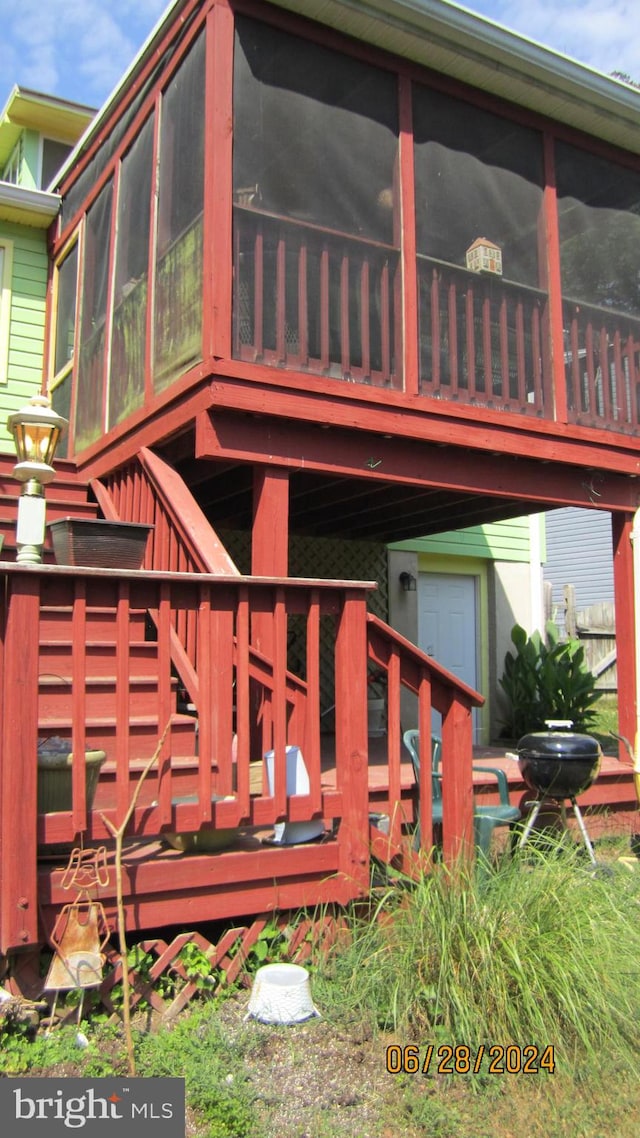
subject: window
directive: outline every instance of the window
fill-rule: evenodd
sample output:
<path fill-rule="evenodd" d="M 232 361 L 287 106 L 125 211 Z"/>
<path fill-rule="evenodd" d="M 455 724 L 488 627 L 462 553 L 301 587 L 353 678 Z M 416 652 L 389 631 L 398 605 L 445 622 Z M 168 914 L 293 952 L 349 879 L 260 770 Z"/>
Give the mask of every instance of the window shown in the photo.
<path fill-rule="evenodd" d="M 52 363 L 53 376 L 49 385 L 49 392 L 54 411 L 70 419 L 72 381 L 75 346 L 78 259 L 78 244 L 76 240 L 71 249 L 66 250 L 55 267 L 54 285 L 55 322 Z M 58 452 L 61 457 L 67 457 L 68 432 L 65 432 L 60 442 Z"/>
<path fill-rule="evenodd" d="M 396 334 L 399 289 L 398 252 L 399 216 L 397 186 L 398 107 L 396 74 L 247 18 L 237 18 L 234 69 L 234 356 L 277 366 L 289 366 L 355 382 L 394 386 L 401 383 Z"/>
<path fill-rule="evenodd" d="M 562 281 L 563 293 L 566 298 L 640 316 L 640 174 L 562 142 L 556 146 L 556 163 Z"/>
<path fill-rule="evenodd" d="M 77 390 L 75 420 L 76 450 L 81 450 L 99 437 L 104 428 L 104 368 L 106 345 L 106 326 L 109 258 L 113 189 L 111 181 L 103 189 L 87 214 L 85 224 L 81 322 L 77 372 Z"/>
<path fill-rule="evenodd" d="M 422 390 L 428 394 L 539 415 L 544 413 L 546 342 L 546 268 L 539 251 L 543 248 L 543 151 L 541 134 L 492 112 L 436 90 L 416 85 L 413 100 L 420 340 L 420 373 Z"/>
<path fill-rule="evenodd" d="M 201 358 L 203 263 L 204 143 L 205 38 L 201 35 L 163 94 L 161 115 L 154 315 L 154 380 L 156 389 L 163 389 L 181 369 Z"/>
<path fill-rule="evenodd" d="M 20 183 L 22 168 L 24 148 L 23 136 L 21 135 L 17 142 L 5 167 L 2 173 L 2 180 L 16 185 Z"/>
<path fill-rule="evenodd" d="M 40 185 L 42 189 L 46 190 L 70 153 L 72 148 L 70 145 L 48 138 L 42 138 L 42 161 Z"/>
<path fill-rule="evenodd" d="M 260 204 L 265 210 L 350 234 L 364 236 L 389 244 L 393 243 L 393 190 L 398 128 L 396 75 L 248 19 L 238 18 L 235 63 L 234 188 L 236 200 L 250 187 L 255 187 L 253 204 Z"/>
<path fill-rule="evenodd" d="M 8 379 L 8 364 L 11 309 L 11 291 L 13 248 L 12 243 L 3 238 L 0 244 L 0 383 L 5 384 Z"/>
<path fill-rule="evenodd" d="M 416 179 L 417 246 L 419 252 L 453 265 L 466 266 L 466 252 L 478 238 L 483 238 L 501 249 L 503 275 L 508 280 L 535 287 L 540 285 L 542 275 L 538 264 L 539 222 L 542 203 L 543 163 L 541 139 L 537 132 L 440 92 L 417 86 L 414 90 L 414 124 Z"/>
<path fill-rule="evenodd" d="M 144 393 L 148 270 L 154 121 L 153 117 L 148 120 L 123 160 L 119 187 L 115 264 L 114 303 L 111 341 L 108 426 L 113 426 L 142 404 Z"/>

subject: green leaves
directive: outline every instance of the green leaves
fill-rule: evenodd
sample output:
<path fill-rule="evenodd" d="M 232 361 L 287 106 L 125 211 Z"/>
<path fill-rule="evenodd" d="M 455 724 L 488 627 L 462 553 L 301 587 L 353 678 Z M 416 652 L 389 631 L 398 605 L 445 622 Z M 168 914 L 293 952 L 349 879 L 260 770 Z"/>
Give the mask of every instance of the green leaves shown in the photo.
<path fill-rule="evenodd" d="M 508 717 L 504 721 L 505 735 L 516 740 L 529 731 L 543 729 L 547 719 L 571 719 L 576 730 L 588 730 L 595 717 L 593 706 L 602 694 L 595 687 L 595 678 L 586 666 L 584 648 L 577 640 L 560 641 L 558 630 L 552 621 L 546 625 L 546 643 L 537 631 L 529 639 L 524 629 L 517 624 L 510 635 L 516 651 L 506 653 L 503 677 L 499 681 L 510 704 Z"/>

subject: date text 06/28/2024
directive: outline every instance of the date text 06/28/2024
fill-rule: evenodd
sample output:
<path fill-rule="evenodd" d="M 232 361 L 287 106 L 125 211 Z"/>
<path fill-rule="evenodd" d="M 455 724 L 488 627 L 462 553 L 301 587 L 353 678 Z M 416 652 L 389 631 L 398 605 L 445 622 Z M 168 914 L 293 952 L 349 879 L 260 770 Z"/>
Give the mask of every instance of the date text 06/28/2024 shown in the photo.
<path fill-rule="evenodd" d="M 386 1047 L 386 1071 L 391 1074 L 455 1075 L 486 1073 L 498 1075 L 505 1074 L 553 1074 L 555 1070 L 554 1045 L 538 1046 L 497 1045 L 489 1046 L 481 1044 L 474 1048 L 466 1045 L 441 1045 L 436 1048 L 433 1043 L 422 1048 L 414 1045 L 401 1046 L 394 1044 Z"/>

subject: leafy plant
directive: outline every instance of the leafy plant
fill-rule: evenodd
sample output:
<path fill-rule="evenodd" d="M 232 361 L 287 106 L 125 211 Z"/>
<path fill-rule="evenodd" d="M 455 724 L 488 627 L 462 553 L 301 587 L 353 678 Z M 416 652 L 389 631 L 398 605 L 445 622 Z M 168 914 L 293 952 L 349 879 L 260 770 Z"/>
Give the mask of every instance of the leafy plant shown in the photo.
<path fill-rule="evenodd" d="M 200 990 L 212 989 L 216 983 L 216 975 L 212 972 L 211 963 L 205 952 L 196 944 L 188 941 L 183 947 L 178 955 L 178 959 L 184 968 L 188 979 L 195 983 L 196 987 Z"/>
<path fill-rule="evenodd" d="M 530 638 L 521 626 L 515 625 L 510 635 L 516 651 L 506 653 L 503 677 L 499 682 L 509 702 L 509 713 L 504 721 L 505 735 L 516 740 L 527 732 L 542 729 L 548 719 L 571 720 L 576 730 L 588 730 L 595 719 L 594 706 L 602 693 L 595 687 L 595 678 L 586 665 L 583 645 L 573 639 L 561 642 L 556 626 L 549 621 L 546 627 L 546 642 L 536 630 Z"/>

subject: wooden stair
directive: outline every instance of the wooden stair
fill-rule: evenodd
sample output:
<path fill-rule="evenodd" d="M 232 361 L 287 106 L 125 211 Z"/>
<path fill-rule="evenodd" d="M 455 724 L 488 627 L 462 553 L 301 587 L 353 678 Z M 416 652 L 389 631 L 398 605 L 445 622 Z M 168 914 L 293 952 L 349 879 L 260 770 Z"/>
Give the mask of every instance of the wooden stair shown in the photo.
<path fill-rule="evenodd" d="M 98 608 L 88 608 L 86 614 L 86 642 L 87 676 L 85 686 L 86 714 L 85 724 L 87 749 L 104 750 L 108 755 L 100 777 L 109 783 L 114 767 L 116 721 L 115 717 L 116 681 L 116 635 L 113 614 Z M 38 739 L 43 740 L 54 736 L 70 740 L 72 733 L 72 668 L 73 634 L 70 608 L 46 606 L 41 610 L 38 669 Z M 161 728 L 158 723 L 158 667 L 155 628 L 146 610 L 132 612 L 129 624 L 128 687 L 130 745 L 134 770 L 154 753 Z M 48 522 L 67 516 L 93 518 L 100 516 L 99 506 L 91 497 L 88 484 L 78 478 L 74 464 L 64 460 L 56 463 L 56 477 L 45 489 Z M 0 559 L 12 562 L 16 557 L 16 529 L 20 484 L 13 478 L 14 456 L 0 454 L 0 533 L 4 539 Z M 173 689 L 172 756 L 194 764 L 196 751 L 196 728 L 193 716 L 179 713 L 177 703 L 177 680 Z M 43 557 L 45 562 L 55 562 L 48 538 Z"/>
<path fill-rule="evenodd" d="M 47 523 L 67 516 L 93 518 L 98 516 L 98 505 L 90 499 L 88 484 L 79 480 L 73 463 L 63 460 L 56 462 L 56 474 L 54 479 L 45 489 Z M 13 477 L 12 472 L 16 461 L 15 456 L 0 453 L 0 534 L 3 540 L 1 559 L 7 561 L 16 561 L 16 529 L 20 484 Z M 46 563 L 53 561 L 50 538 L 48 534 L 43 558 Z"/>
<path fill-rule="evenodd" d="M 104 770 L 108 774 L 114 753 L 116 724 L 115 711 L 117 681 L 115 664 L 117 651 L 115 622 L 108 612 L 89 608 L 86 613 L 87 635 L 86 641 L 87 675 L 85 686 L 86 716 L 85 724 L 87 749 L 102 749 L 108 754 Z M 70 609 L 46 607 L 41 610 L 39 665 L 39 738 L 55 736 L 70 740 L 72 729 L 72 708 L 71 704 L 73 644 Z M 128 670 L 129 734 L 133 762 L 145 760 L 154 753 L 161 728 L 158 723 L 158 676 L 157 645 L 153 629 L 144 610 L 137 610 L 130 613 Z M 172 757 L 193 758 L 196 750 L 194 718 L 190 715 L 177 712 L 177 682 L 173 684 Z"/>

